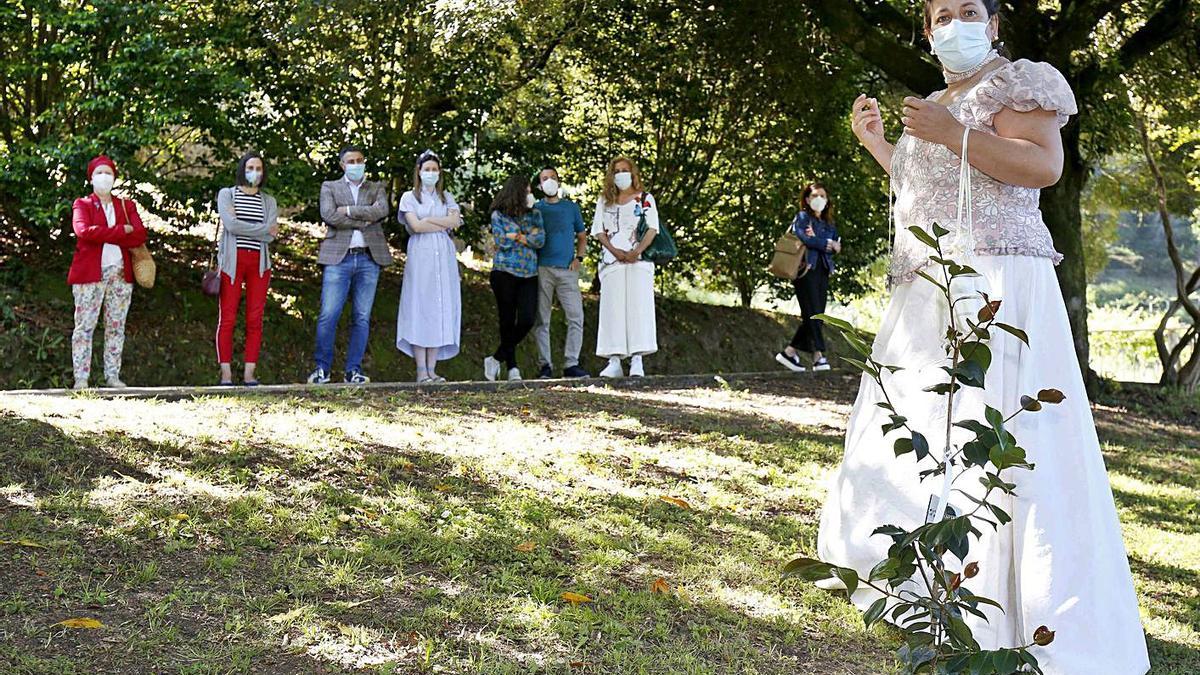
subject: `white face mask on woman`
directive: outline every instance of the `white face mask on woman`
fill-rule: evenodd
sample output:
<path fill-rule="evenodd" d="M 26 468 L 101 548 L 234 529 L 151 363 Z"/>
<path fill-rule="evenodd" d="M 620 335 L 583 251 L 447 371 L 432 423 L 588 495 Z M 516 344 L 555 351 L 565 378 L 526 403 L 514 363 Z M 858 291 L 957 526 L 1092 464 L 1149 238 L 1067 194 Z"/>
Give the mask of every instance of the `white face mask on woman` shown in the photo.
<path fill-rule="evenodd" d="M 944 69 L 952 73 L 959 73 L 969 71 L 982 63 L 992 49 L 992 42 L 987 34 L 989 22 L 966 22 L 957 19 L 932 31 L 932 50 L 941 63 Z"/>
<path fill-rule="evenodd" d="M 245 170 L 245 177 L 247 186 L 252 187 L 258 186 L 261 180 L 262 172 L 255 170 Z"/>
<path fill-rule="evenodd" d="M 423 185 L 427 188 L 432 188 L 436 186 L 440 177 L 440 171 L 420 171 L 420 178 Z"/>
<path fill-rule="evenodd" d="M 818 196 L 814 196 L 809 199 L 809 204 L 813 211 L 819 215 L 823 213 L 828 201 L 825 197 Z"/>
<path fill-rule="evenodd" d="M 618 189 L 623 191 L 629 189 L 632 185 L 632 173 L 627 171 L 614 173 L 614 184 Z"/>
<path fill-rule="evenodd" d="M 110 194 L 115 181 L 115 175 L 107 173 L 94 173 L 91 180 L 92 185 L 94 190 L 97 195 L 106 195 Z"/>
<path fill-rule="evenodd" d="M 527 193 L 526 204 L 527 208 L 532 209 L 536 203 L 536 199 L 532 193 Z"/>

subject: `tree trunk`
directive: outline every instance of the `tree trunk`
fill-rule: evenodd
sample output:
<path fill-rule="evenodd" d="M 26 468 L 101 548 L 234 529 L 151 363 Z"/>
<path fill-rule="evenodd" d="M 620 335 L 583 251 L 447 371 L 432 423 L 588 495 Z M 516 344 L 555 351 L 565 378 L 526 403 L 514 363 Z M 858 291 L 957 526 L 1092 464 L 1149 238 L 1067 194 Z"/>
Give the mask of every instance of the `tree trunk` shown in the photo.
<path fill-rule="evenodd" d="M 1063 254 L 1064 259 L 1056 270 L 1071 327 L 1077 360 L 1090 396 L 1096 393 L 1100 378 L 1089 367 L 1090 354 L 1087 321 L 1087 285 L 1081 226 L 1081 196 L 1088 178 L 1088 169 L 1081 152 L 1079 139 L 1080 119 L 1077 115 L 1063 130 L 1064 162 L 1062 177 L 1056 185 L 1042 191 L 1040 204 L 1043 216 L 1058 251 Z"/>

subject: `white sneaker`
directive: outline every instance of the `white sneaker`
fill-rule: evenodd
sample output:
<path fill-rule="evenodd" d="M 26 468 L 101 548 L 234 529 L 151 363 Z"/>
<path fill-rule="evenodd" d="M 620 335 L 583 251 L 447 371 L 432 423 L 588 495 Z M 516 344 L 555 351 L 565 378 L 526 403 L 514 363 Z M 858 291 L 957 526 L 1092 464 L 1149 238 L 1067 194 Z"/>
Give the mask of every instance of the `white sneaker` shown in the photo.
<path fill-rule="evenodd" d="M 484 360 L 484 376 L 487 381 L 495 381 L 497 378 L 501 369 L 501 365 L 499 361 L 492 356 L 487 356 Z"/>
<path fill-rule="evenodd" d="M 775 360 L 786 368 L 796 373 L 802 373 L 806 371 L 805 366 L 801 363 L 799 358 L 795 356 L 790 356 L 784 351 L 780 351 L 775 355 Z"/>
<path fill-rule="evenodd" d="M 610 358 L 608 365 L 600 372 L 600 377 L 605 378 L 619 378 L 624 376 L 624 374 L 621 363 L 619 358 L 613 357 L 615 358 Z"/>
<path fill-rule="evenodd" d="M 519 368 L 511 368 L 508 372 L 508 381 L 521 381 L 522 377 Z"/>
<path fill-rule="evenodd" d="M 73 390 L 78 391 L 86 390 L 89 386 L 89 383 L 87 379 L 75 379 L 73 386 Z"/>
<path fill-rule="evenodd" d="M 642 356 L 633 356 L 630 361 L 629 375 L 632 377 L 644 377 L 645 375 Z"/>
<path fill-rule="evenodd" d="M 108 388 L 117 389 L 124 389 L 128 386 L 117 377 L 111 377 L 107 379 L 105 386 Z"/>

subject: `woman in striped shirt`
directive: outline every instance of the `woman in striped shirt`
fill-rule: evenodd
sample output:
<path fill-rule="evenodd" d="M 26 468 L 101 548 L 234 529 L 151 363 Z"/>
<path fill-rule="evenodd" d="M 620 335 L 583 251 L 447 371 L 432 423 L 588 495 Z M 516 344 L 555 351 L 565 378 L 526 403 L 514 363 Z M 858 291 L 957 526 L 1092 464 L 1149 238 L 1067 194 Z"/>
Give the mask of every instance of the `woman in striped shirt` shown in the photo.
<path fill-rule="evenodd" d="M 221 285 L 216 343 L 221 385 L 233 385 L 231 365 L 234 327 L 244 287 L 246 298 L 246 316 L 244 356 L 244 383 L 250 387 L 258 384 L 255 374 L 262 338 L 263 317 L 270 279 L 269 243 L 278 235 L 277 206 L 275 199 L 261 190 L 266 178 L 265 163 L 260 153 L 252 151 L 245 154 L 238 163 L 235 186 L 221 189 L 217 202 L 223 233 L 219 239 L 218 258 L 221 275 Z"/>

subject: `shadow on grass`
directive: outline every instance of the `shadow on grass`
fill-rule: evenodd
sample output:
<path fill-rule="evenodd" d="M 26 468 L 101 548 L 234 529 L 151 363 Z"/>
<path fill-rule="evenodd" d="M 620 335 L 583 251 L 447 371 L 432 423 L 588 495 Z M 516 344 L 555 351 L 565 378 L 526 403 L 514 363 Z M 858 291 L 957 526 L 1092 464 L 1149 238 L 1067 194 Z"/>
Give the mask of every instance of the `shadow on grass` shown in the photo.
<path fill-rule="evenodd" d="M 724 512 L 687 511 L 655 500 L 603 493 L 544 496 L 527 489 L 504 490 L 503 482 L 455 471 L 454 461 L 440 454 L 376 443 L 361 445 L 360 466 L 343 456 L 299 470 L 270 443 L 225 444 L 196 438 L 164 443 L 122 433 L 64 433 L 53 424 L 8 413 L 2 420 L 6 484 L 22 484 L 36 496 L 75 505 L 32 515 L 15 534 L 69 540 L 74 559 L 98 561 L 106 571 L 153 562 L 170 577 L 120 592 L 109 606 L 72 608 L 101 615 L 119 638 L 111 643 L 98 633 L 50 650 L 100 670 L 119 669 L 134 662 L 153 669 L 180 667 L 204 658 L 230 659 L 228 611 L 236 611 L 256 628 L 243 654 L 267 672 L 338 672 L 343 666 L 279 646 L 284 629 L 273 627 L 269 617 L 312 603 L 319 622 L 307 628 L 338 638 L 338 626 L 355 621 L 383 635 L 417 632 L 436 638 L 445 654 L 484 653 L 492 672 L 527 672 L 539 657 L 552 655 L 547 672 L 581 672 L 565 665 L 570 658 L 600 665 L 582 672 L 613 672 L 611 668 L 672 661 L 668 654 L 687 644 L 695 663 L 717 672 L 735 672 L 752 660 L 764 672 L 872 672 L 882 653 L 857 634 L 817 636 L 784 618 L 759 616 L 745 607 L 712 602 L 702 605 L 651 595 L 644 589 L 650 569 L 672 569 L 693 557 L 694 549 L 733 549 L 731 564 L 756 555 L 737 540 L 766 539 L 768 547 L 792 547 L 797 531 L 811 532 L 812 524 L 775 514 L 770 520 Z M 136 528 L 127 536 L 105 534 L 114 527 L 108 512 L 83 505 L 83 497 L 105 481 L 138 481 L 152 490 L 165 480 L 149 463 L 222 480 L 230 488 L 280 489 L 258 474 L 281 474 L 282 483 L 315 482 L 302 499 L 283 491 L 261 506 L 280 518 L 286 509 L 326 522 L 338 513 L 371 507 L 363 497 L 407 494 L 406 508 L 380 517 L 298 531 L 242 518 L 248 512 L 241 500 L 197 500 L 184 492 L 132 499 L 164 520 L 177 511 L 191 512 L 187 538 L 177 529 Z M 792 443 L 830 444 L 841 439 L 759 416 L 672 403 L 637 403 L 613 394 L 592 394 L 600 409 L 636 418 L 655 444 L 711 443 L 710 435 L 735 427 L 745 443 L 718 450 L 751 462 L 791 464 L 825 459 L 799 456 Z M 56 583 L 71 590 L 93 573 L 35 550 L 24 566 L 42 565 Z M 582 394 L 559 397 L 556 392 L 542 419 L 567 426 L 585 418 Z M 558 596 L 564 589 L 592 592 L 598 599 L 596 608 L 564 608 Z M 168 630 L 154 629 L 150 616 L 165 598 L 176 598 Z M 548 609 L 548 618 L 530 622 L 516 607 L 526 601 Z M 594 640 L 594 634 L 629 636 L 647 631 L 633 646 Z M 24 634 L 16 644 L 32 650 L 47 638 L 44 630 Z M 469 636 L 497 629 L 500 621 L 507 627 L 491 647 Z M 536 537 L 540 548 L 532 555 L 516 552 L 515 544 Z M 321 400 L 296 404 L 337 410 L 347 402 Z M 13 595 L 37 597 L 37 586 L 18 585 Z M 735 586 L 749 581 L 725 570 L 722 577 Z M 223 556 L 232 559 L 225 573 L 211 559 Z M 417 656 L 405 655 L 401 668 L 413 667 Z M 492 414 L 514 414 L 491 401 Z M 772 653 L 769 664 L 748 652 Z M 828 655 L 845 647 L 846 661 Z M 595 530 L 577 527 L 588 518 Z"/>

